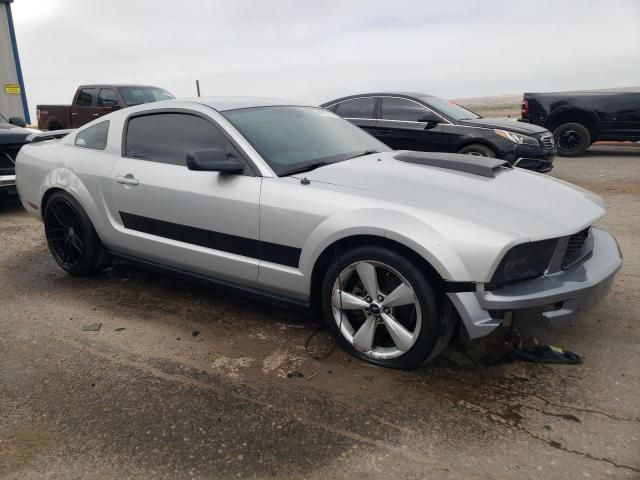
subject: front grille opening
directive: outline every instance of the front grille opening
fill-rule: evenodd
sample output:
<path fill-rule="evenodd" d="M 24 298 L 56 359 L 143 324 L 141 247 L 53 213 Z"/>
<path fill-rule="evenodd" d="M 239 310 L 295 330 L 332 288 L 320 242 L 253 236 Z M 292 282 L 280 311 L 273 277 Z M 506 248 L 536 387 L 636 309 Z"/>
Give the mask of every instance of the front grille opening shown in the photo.
<path fill-rule="evenodd" d="M 542 137 L 541 140 L 544 146 L 547 150 L 555 150 L 555 144 L 553 135 L 549 135 Z"/>
<path fill-rule="evenodd" d="M 591 227 L 589 227 L 569 237 L 568 245 L 561 264 L 563 269 L 568 267 L 581 258 L 587 253 L 584 250 L 585 245 L 590 233 Z"/>

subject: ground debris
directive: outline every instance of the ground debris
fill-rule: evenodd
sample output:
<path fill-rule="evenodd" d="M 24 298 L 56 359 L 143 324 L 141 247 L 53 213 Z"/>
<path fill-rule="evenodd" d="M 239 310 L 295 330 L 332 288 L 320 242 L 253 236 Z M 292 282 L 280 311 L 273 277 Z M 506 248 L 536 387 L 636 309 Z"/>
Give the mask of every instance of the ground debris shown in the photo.
<path fill-rule="evenodd" d="M 304 378 L 304 374 L 298 371 L 293 371 L 288 373 L 287 372 L 287 377 L 290 378 Z"/>
<path fill-rule="evenodd" d="M 99 331 L 102 325 L 102 323 L 95 323 L 93 324 L 82 326 L 82 331 L 95 331 L 95 332 Z"/>

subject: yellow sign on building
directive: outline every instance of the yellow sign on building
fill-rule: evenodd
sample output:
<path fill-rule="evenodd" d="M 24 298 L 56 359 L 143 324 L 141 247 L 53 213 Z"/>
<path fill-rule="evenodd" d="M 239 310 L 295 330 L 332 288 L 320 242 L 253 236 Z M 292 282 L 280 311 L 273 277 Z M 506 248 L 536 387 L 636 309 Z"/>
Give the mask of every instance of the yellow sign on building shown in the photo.
<path fill-rule="evenodd" d="M 21 90 L 20 85 L 16 84 L 10 84 L 8 83 L 4 85 L 4 89 L 6 94 L 21 94 Z"/>

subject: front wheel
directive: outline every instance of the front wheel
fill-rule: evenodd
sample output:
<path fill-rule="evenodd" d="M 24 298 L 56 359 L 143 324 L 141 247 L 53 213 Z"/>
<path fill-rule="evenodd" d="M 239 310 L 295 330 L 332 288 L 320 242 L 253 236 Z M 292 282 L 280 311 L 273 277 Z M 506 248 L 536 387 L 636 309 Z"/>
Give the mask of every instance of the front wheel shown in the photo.
<path fill-rule="evenodd" d="M 322 284 L 321 299 L 324 318 L 344 349 L 353 355 L 373 364 L 390 368 L 413 369 L 434 358 L 445 348 L 451 337 L 455 323 L 447 316 L 443 315 L 443 309 L 429 280 L 416 265 L 404 256 L 390 249 L 374 246 L 358 247 L 338 255 L 337 261 L 332 263 L 327 270 Z"/>
<path fill-rule="evenodd" d="M 61 191 L 57 191 L 50 196 L 45 205 L 43 215 L 46 238 L 51 253 L 55 260 L 61 268 L 72 275 L 81 276 L 88 275 L 104 267 L 108 261 L 108 256 L 87 214 L 77 201 L 68 193 Z"/>
<path fill-rule="evenodd" d="M 495 158 L 496 154 L 494 150 L 487 146 L 480 144 L 472 144 L 464 147 L 457 153 L 475 156 L 482 156 L 486 157 Z"/>

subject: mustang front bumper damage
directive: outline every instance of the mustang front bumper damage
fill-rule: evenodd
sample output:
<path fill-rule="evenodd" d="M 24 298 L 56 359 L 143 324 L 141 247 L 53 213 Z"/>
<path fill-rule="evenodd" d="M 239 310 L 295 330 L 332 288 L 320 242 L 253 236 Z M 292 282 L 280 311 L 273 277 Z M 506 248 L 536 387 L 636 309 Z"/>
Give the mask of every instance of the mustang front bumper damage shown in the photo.
<path fill-rule="evenodd" d="M 611 288 L 615 275 L 622 265 L 622 256 L 616 240 L 607 232 L 592 228 L 594 243 L 592 252 L 582 261 L 556 274 L 541 277 L 507 286 L 491 291 L 483 291 L 452 293 L 447 294 L 458 311 L 470 338 L 477 338 L 486 335 L 502 324 L 504 313 L 526 310 L 540 310 L 542 316 L 547 317 L 553 326 L 563 326 L 571 323 L 578 314 L 585 311 L 603 298 Z"/>

